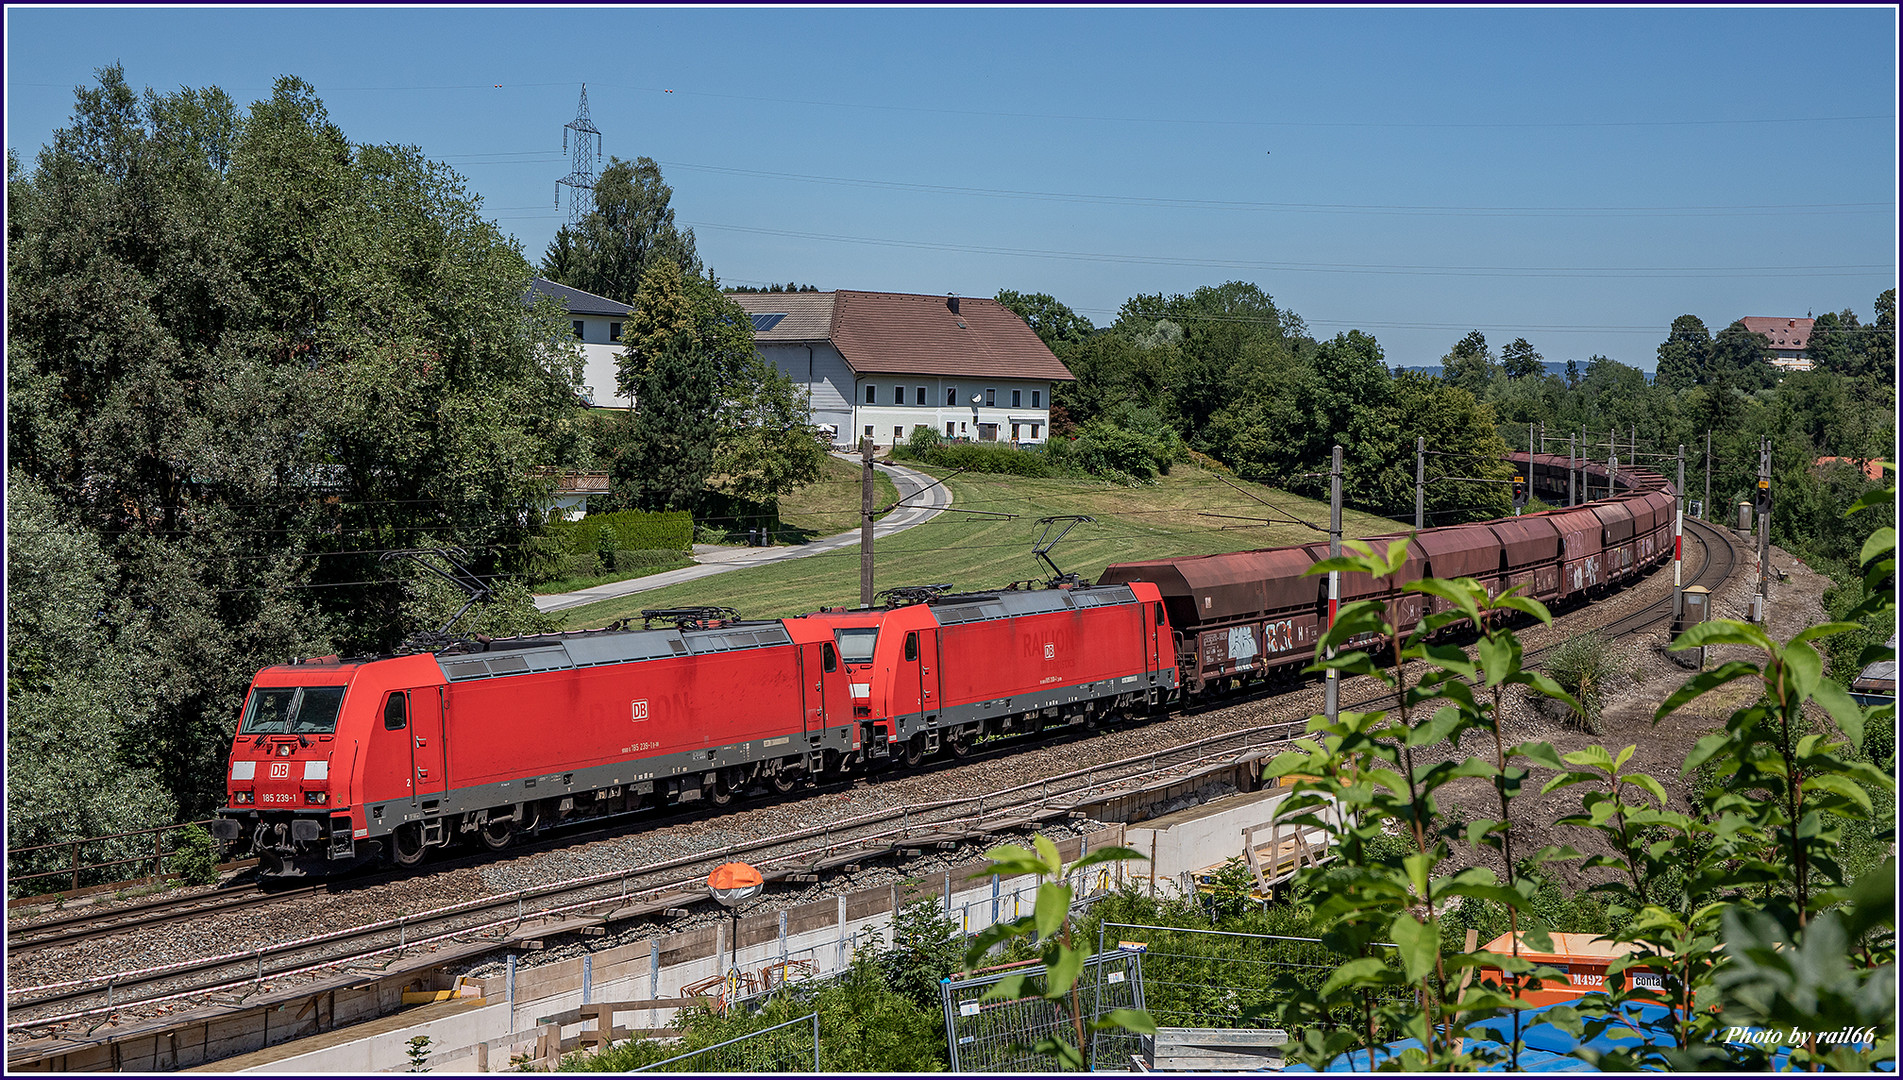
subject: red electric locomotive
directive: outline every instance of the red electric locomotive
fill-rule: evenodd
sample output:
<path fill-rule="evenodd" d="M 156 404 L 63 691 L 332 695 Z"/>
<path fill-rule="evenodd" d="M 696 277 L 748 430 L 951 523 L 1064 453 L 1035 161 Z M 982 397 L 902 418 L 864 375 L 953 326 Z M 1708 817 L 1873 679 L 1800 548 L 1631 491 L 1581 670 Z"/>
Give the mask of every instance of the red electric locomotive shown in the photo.
<path fill-rule="evenodd" d="M 675 627 L 581 632 L 462 644 L 441 652 L 346 662 L 334 657 L 265 669 L 255 678 L 231 750 L 227 803 L 213 833 L 257 852 L 267 877 L 292 877 L 344 868 L 382 853 L 404 866 L 461 837 L 498 849 L 550 822 L 700 799 L 720 806 L 757 783 L 785 793 L 799 783 L 894 758 L 910 765 L 941 749 L 960 756 L 981 736 L 1159 703 L 1176 688 L 1168 625 L 1154 587 L 1085 587 L 949 597 L 886 609 L 837 610 L 777 621 L 745 622 L 715 608 L 650 613 Z"/>

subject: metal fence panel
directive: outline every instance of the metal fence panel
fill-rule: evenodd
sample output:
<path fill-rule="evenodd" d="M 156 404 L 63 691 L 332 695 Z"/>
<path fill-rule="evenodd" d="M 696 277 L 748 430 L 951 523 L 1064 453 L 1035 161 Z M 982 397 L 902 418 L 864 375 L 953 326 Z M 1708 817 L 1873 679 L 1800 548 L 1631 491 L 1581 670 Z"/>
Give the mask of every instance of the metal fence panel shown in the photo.
<path fill-rule="evenodd" d="M 1034 1053 L 1031 1048 L 1044 1037 L 1057 1036 L 1075 1044 L 1077 1039 L 1069 1002 L 1057 1003 L 1040 997 L 985 1001 L 984 996 L 1004 978 L 1020 971 L 1042 972 L 1038 960 L 991 971 L 949 978 L 941 983 L 951 1067 L 954 1072 L 1058 1072 L 1057 1060 Z M 1077 984 L 1078 1007 L 1086 1030 L 1085 1042 L 1093 1060 L 1121 1065 L 1141 1047 L 1137 1036 L 1117 1030 L 1092 1038 L 1088 1028 L 1096 1020 L 1116 1008 L 1143 1009 L 1141 958 L 1135 953 L 1117 950 L 1089 957 Z"/>
<path fill-rule="evenodd" d="M 1332 972 L 1353 957 L 1340 954 L 1317 939 L 1105 922 L 1099 931 L 1107 941 L 1127 940 L 1142 949 L 1142 999 L 1158 1027 L 1225 1028 L 1278 1026 L 1272 1019 L 1276 1006 L 1293 994 L 1316 994 Z M 1381 942 L 1377 947 L 1394 966 L 1400 964 L 1392 946 Z M 1403 987 L 1392 994 L 1403 999 L 1411 993 Z M 1299 1039 L 1299 1029 L 1290 1032 L 1290 1038 Z"/>

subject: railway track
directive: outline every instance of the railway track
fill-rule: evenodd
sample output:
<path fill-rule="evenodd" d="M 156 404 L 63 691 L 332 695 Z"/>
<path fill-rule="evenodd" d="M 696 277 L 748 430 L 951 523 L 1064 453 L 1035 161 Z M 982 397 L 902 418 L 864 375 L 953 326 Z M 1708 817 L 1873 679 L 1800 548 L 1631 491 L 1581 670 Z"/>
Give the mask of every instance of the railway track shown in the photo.
<path fill-rule="evenodd" d="M 217 994 L 243 994 L 268 982 L 376 963 L 378 958 L 446 942 L 502 941 L 526 928 L 556 934 L 660 913 L 673 901 L 681 906 L 702 899 L 700 884 L 710 867 L 745 855 L 772 878 L 804 874 L 912 847 L 993 834 L 1061 814 L 1090 794 L 1156 782 L 1225 760 L 1232 761 L 1285 745 L 1305 729 L 1305 718 L 1246 728 L 988 793 L 890 809 L 629 871 L 536 887 L 238 953 L 149 969 L 8 990 L 9 1034 L 94 1018 L 130 1007 Z M 316 894 L 332 885 L 270 892 L 233 890 L 34 924 L 10 933 L 10 954 Z M 1688 521 L 1687 535 L 1703 554 L 1685 584 L 1722 584 L 1737 566 L 1737 551 L 1724 531 Z M 1597 629 L 1610 637 L 1640 632 L 1672 617 L 1671 594 Z M 595 829 L 517 848 L 515 855 L 566 845 L 621 830 Z M 944 763 L 963 765 L 1023 749 L 1022 741 L 1011 744 Z M 1391 696 L 1383 692 L 1343 700 L 1344 708 L 1378 707 Z M 1213 703 L 1217 707 L 1286 692 L 1278 687 Z M 671 816 L 690 820 L 719 812 L 698 810 Z M 482 860 L 472 855 L 431 867 Z M 1555 646 L 1528 651 L 1529 661 Z"/>

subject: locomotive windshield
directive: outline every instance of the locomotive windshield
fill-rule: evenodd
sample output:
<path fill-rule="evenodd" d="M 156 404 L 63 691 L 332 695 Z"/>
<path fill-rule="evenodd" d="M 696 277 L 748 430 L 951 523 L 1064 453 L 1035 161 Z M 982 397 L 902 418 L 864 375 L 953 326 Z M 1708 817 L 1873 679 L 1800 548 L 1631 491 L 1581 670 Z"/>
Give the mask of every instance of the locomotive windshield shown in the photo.
<path fill-rule="evenodd" d="M 252 691 L 240 729 L 240 734 L 334 734 L 345 687 L 338 686 L 322 687 L 261 687 Z"/>
<path fill-rule="evenodd" d="M 841 657 L 844 662 L 851 664 L 869 663 L 873 657 L 874 649 L 879 630 L 875 627 L 843 629 L 835 631 Z"/>

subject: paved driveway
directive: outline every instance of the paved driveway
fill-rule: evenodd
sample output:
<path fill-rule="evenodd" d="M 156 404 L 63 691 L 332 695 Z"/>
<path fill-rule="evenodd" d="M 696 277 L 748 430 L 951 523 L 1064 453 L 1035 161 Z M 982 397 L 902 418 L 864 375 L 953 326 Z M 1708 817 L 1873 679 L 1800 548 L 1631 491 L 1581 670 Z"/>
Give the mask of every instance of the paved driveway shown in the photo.
<path fill-rule="evenodd" d="M 695 545 L 693 551 L 699 565 L 566 593 L 536 596 L 534 604 L 540 611 L 557 611 L 695 580 L 738 569 L 774 563 L 854 547 L 859 543 L 859 531 L 855 530 L 805 544 L 761 548 Z M 875 466 L 886 474 L 907 506 L 889 513 L 874 526 L 875 541 L 938 516 L 952 501 L 948 488 L 943 483 L 933 487 L 934 477 L 906 468 L 875 461 Z M 861 459 L 856 454 L 840 456 L 855 463 Z"/>

